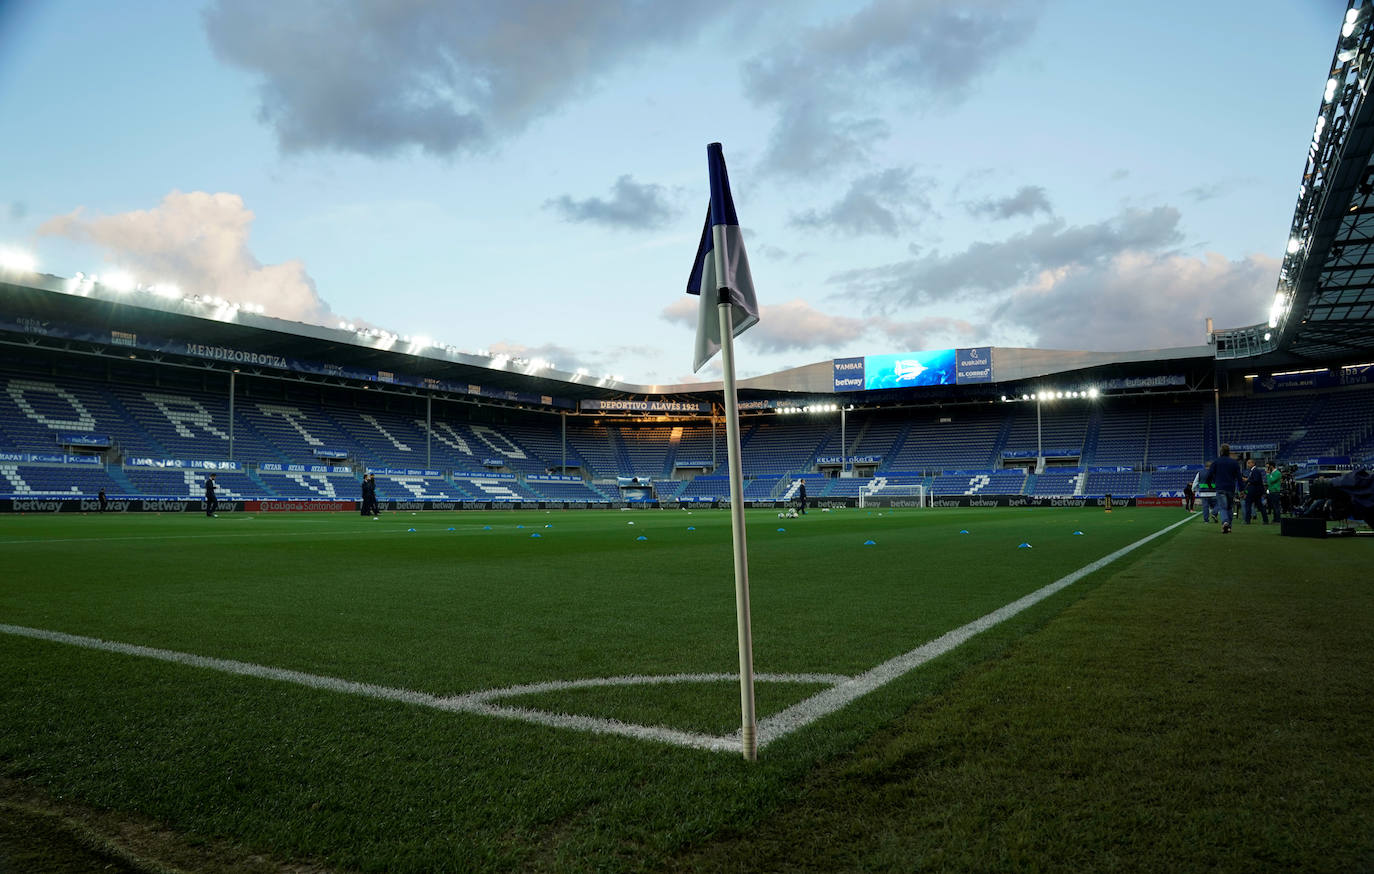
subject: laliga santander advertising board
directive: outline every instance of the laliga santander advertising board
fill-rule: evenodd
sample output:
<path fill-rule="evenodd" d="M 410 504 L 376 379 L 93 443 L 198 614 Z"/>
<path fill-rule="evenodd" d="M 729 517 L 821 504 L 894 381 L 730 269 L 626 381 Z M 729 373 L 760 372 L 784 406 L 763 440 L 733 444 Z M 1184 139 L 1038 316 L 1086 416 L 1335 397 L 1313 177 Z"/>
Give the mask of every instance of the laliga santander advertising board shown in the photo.
<path fill-rule="evenodd" d="M 981 383 L 992 383 L 991 346 L 960 349 L 945 349 L 838 359 L 834 359 L 834 390 L 838 392 Z"/>

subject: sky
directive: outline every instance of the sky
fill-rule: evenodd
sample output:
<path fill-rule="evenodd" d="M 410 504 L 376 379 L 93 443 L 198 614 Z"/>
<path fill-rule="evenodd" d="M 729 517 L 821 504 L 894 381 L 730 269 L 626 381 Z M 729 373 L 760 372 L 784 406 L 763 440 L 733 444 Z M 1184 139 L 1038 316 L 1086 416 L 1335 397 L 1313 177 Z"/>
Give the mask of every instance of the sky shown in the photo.
<path fill-rule="evenodd" d="M 478 353 L 504 353 L 646 385 L 720 380 L 720 358 L 692 373 L 696 301 L 684 293 L 709 197 L 706 144 L 722 142 L 761 312 L 760 322 L 737 340 L 737 370 L 743 378 L 837 357 L 986 345 L 1112 351 L 1203 345 L 1207 316 L 1224 329 L 1267 319 L 1314 124 L 1346 5 L 1343 0 L 1153 0 L 1148 4 L 1073 0 L 756 0 L 741 4 L 651 0 L 448 2 L 420 0 L 0 1 L 0 247 L 28 252 L 46 274 L 114 274 L 263 306 L 269 315 L 318 325 L 368 325 Z"/>

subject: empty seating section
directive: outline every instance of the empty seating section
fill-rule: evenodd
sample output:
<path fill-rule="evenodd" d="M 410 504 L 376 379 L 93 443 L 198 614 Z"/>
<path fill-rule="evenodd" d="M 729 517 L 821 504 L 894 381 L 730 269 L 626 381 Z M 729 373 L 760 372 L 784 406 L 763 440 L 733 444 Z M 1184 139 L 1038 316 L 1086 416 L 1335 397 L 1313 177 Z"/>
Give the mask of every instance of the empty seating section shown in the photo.
<path fill-rule="evenodd" d="M 780 499 L 792 480 L 784 477 L 760 477 L 744 481 L 744 500 L 749 501 L 764 501 Z M 808 489 L 809 493 L 813 487 L 809 483 Z M 727 482 L 727 496 L 728 494 L 728 480 Z"/>
<path fill-rule="evenodd" d="M 908 422 L 896 420 L 877 419 L 863 426 L 861 419 L 851 414 L 848 419 L 848 436 L 851 446 L 846 455 L 853 456 L 876 456 L 882 459 L 882 465 L 890 464 L 896 443 L 907 429 Z M 856 430 L 860 431 L 860 438 L 855 442 L 853 435 Z M 855 424 L 860 424 L 860 428 L 855 428 Z"/>
<path fill-rule="evenodd" d="M 10 495 L 14 497 L 67 496 L 95 497 L 102 488 L 109 498 L 126 491 L 113 480 L 103 467 L 80 465 L 48 466 L 5 462 L 0 462 L 0 494 Z"/>
<path fill-rule="evenodd" d="M 532 458 L 538 459 L 550 469 L 555 469 L 563 466 L 566 458 L 566 465 L 570 468 L 580 468 L 591 476 L 589 465 L 581 456 L 571 440 L 572 426 L 568 428 L 569 437 L 566 441 L 562 439 L 561 426 L 550 421 L 551 428 L 538 428 L 525 425 L 507 424 L 501 426 L 501 431 L 508 436 L 516 444 L 523 447 Z"/>
<path fill-rule="evenodd" d="M 1040 496 L 1066 496 L 1081 494 L 1082 481 L 1086 474 L 1078 468 L 1048 468 L 1036 476 L 1032 494 Z"/>
<path fill-rule="evenodd" d="M 1222 399 L 1220 416 L 1221 442 L 1237 444 L 1271 443 L 1277 446 L 1289 442 L 1302 433 L 1301 427 L 1316 399 L 1310 396 L 1298 396 L 1291 398 L 1247 397 Z"/>
<path fill-rule="evenodd" d="M 728 498 L 726 429 L 703 423 L 585 424 L 586 418 L 479 412 L 515 421 L 467 422 L 464 404 L 441 405 L 444 413 L 426 424 L 423 400 L 243 377 L 236 392 L 231 430 L 228 386 L 215 386 L 223 375 L 131 369 L 128 379 L 30 373 L 0 375 L 0 452 L 12 454 L 0 466 L 0 494 L 110 494 L 201 499 L 205 472 L 199 468 L 117 466 L 139 458 L 226 461 L 231 455 L 245 470 L 218 472 L 219 494 L 226 499 L 254 498 L 358 500 L 358 474 L 262 471 L 261 462 L 320 464 L 319 449 L 345 454 L 356 471 L 373 468 L 441 471 L 440 476 L 378 475 L 379 499 L 390 500 L 486 501 L 503 500 L 619 501 L 615 476 L 653 479 L 658 498 Z M 747 500 L 783 499 L 796 478 L 809 474 L 809 497 L 852 497 L 882 486 L 928 482 L 933 494 L 1015 494 L 1028 490 L 1025 471 L 999 468 L 1003 451 L 1034 452 L 1037 448 L 1035 407 L 1031 404 L 971 404 L 933 408 L 859 411 L 847 416 L 843 441 L 837 416 L 746 418 L 741 435 Z M 1106 398 L 1099 404 L 1046 404 L 1041 407 L 1039 447 L 1048 454 L 1092 452 L 1076 468 L 1049 468 L 1033 480 L 1037 495 L 1177 493 L 1216 452 L 1208 439 L 1216 413 L 1211 397 L 1199 394 Z M 1300 462 L 1316 456 L 1374 456 L 1374 387 L 1357 386 L 1326 391 L 1223 396 L 1220 435 L 1227 443 L 1276 445 L 1279 460 Z M 107 467 L 49 464 L 47 459 L 15 459 L 14 454 L 61 454 L 58 434 L 109 436 Z M 817 456 L 872 456 L 881 480 L 818 477 Z M 582 471 L 587 482 L 523 479 L 563 468 Z M 1096 465 L 1129 467 L 1129 471 L 1092 470 Z"/>
<path fill-rule="evenodd" d="M 806 422 L 786 425 L 760 424 L 741 438 L 742 468 L 752 476 L 781 475 L 811 469 L 817 450 L 828 437 L 832 429 L 838 429 L 838 423 L 819 423 Z"/>
<path fill-rule="evenodd" d="M 618 432 L 624 444 L 631 470 L 620 473 L 641 477 L 659 477 L 665 475 L 670 445 L 670 428 L 654 427 L 633 428 L 621 427 Z"/>
<path fill-rule="evenodd" d="M 603 426 L 596 425 L 587 427 L 569 428 L 567 438 L 570 446 L 574 447 L 579 455 L 587 464 L 586 472 L 593 477 L 615 477 L 618 473 L 617 454 L 608 429 Z"/>
<path fill-rule="evenodd" d="M 62 452 L 57 440 L 61 434 L 86 434 L 107 436 L 122 445 L 128 452 L 164 454 L 161 448 L 133 422 L 123 415 L 111 400 L 106 385 L 78 380 L 66 379 L 13 377 L 0 381 L 0 432 L 7 449 L 29 452 Z"/>
<path fill-rule="evenodd" d="M 718 467 L 723 470 L 727 462 L 727 446 L 724 426 L 713 429 L 708 426 L 687 426 L 683 429 L 675 459 L 676 463 L 703 467 L 708 470 Z"/>
<path fill-rule="evenodd" d="M 1019 470 L 999 470 L 975 473 L 964 472 L 938 475 L 934 479 L 931 489 L 932 495 L 1003 494 L 1021 494 L 1026 486 L 1026 472 Z"/>
<path fill-rule="evenodd" d="M 539 499 L 557 501 L 600 503 L 608 502 L 609 498 L 591 485 L 583 482 L 531 480 L 525 484 Z"/>
<path fill-rule="evenodd" d="M 1149 423 L 1149 443 L 1147 449 L 1146 464 L 1154 465 L 1198 464 L 1215 456 L 1215 447 L 1207 448 L 1204 436 L 1204 419 L 1212 412 L 1212 405 L 1196 401 L 1173 403 L 1157 400 L 1151 404 Z"/>
<path fill-rule="evenodd" d="M 124 476 L 137 488 L 137 494 L 153 497 L 203 499 L 205 495 L 205 481 L 209 473 L 200 469 L 129 467 L 124 469 Z M 245 473 L 238 471 L 216 471 L 216 495 L 221 500 L 257 499 L 272 496 L 263 494 L 263 489 L 252 481 Z"/>
<path fill-rule="evenodd" d="M 1149 412 L 1147 408 L 1123 405 L 1118 408 L 1108 408 L 1104 406 L 1097 445 L 1091 463 L 1103 465 L 1119 465 L 1137 467 L 1145 463 L 1149 424 Z"/>
<path fill-rule="evenodd" d="M 357 475 L 338 473 L 259 471 L 256 476 L 271 497 L 290 500 L 359 500 L 361 496 L 361 483 Z"/>
<path fill-rule="evenodd" d="M 1204 469 L 1200 467 L 1184 470 L 1167 471 L 1157 470 L 1151 473 L 1147 494 L 1180 493 L 1186 484 L 1193 482 Z"/>
<path fill-rule="evenodd" d="M 1012 413 L 1011 426 L 1004 450 L 1020 452 L 1043 452 L 1046 456 L 1081 457 L 1090 411 L 1081 403 L 1072 404 L 1040 403 L 1038 430 L 1036 403 L 1011 404 Z"/>
<path fill-rule="evenodd" d="M 991 468 L 998 460 L 998 437 L 1005 421 L 1004 404 L 995 409 L 969 408 L 952 411 L 944 415 L 916 414 L 905 442 L 885 466 L 901 470 L 939 470 Z M 947 418 L 952 421 L 940 422 L 940 418 Z"/>
<path fill-rule="evenodd" d="M 1304 422 L 1301 435 L 1295 434 L 1292 444 L 1281 448 L 1284 457 L 1299 461 L 1312 457 L 1349 455 L 1356 458 L 1363 457 L 1357 450 L 1374 432 L 1374 390 L 1363 388 L 1355 390 L 1345 390 L 1336 395 L 1322 397 L 1314 407 L 1314 415 Z"/>
<path fill-rule="evenodd" d="M 1131 496 L 1143 493 L 1140 487 L 1141 475 L 1138 471 L 1117 471 L 1113 472 L 1089 471 L 1083 490 L 1084 494 L 1097 496 L 1108 494 L 1115 496 Z"/>

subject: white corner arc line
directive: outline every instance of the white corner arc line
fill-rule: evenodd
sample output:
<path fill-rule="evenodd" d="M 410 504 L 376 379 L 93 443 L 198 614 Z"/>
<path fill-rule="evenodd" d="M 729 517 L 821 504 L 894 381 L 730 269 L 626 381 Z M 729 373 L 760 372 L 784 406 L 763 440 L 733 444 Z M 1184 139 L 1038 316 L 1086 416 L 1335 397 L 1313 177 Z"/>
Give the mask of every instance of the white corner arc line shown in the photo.
<path fill-rule="evenodd" d="M 630 676 L 533 683 L 451 696 L 442 696 L 249 663 L 46 630 L 0 623 L 0 633 L 91 649 L 153 659 L 242 676 L 285 682 L 317 689 L 447 711 L 497 717 L 555 727 L 617 735 L 718 752 L 739 752 L 739 732 L 718 736 L 682 731 L 660 726 L 643 726 L 616 720 L 503 706 L 491 703 L 501 699 L 542 692 L 605 686 L 668 683 L 737 681 L 737 674 L 685 674 L 662 676 Z M 1160 536 L 1192 520 L 1191 516 L 1157 531 L 984 616 L 855 677 L 827 674 L 757 674 L 757 681 L 830 684 L 829 688 L 758 723 L 758 743 L 761 747 L 818 720 L 950 650 Z"/>

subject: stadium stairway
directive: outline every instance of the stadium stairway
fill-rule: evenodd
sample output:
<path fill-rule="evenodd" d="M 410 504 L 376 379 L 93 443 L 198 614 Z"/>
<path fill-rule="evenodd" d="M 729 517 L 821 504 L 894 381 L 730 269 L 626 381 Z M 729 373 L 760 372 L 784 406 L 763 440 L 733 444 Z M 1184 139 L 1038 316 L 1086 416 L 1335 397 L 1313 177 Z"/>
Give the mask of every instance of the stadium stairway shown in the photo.
<path fill-rule="evenodd" d="M 136 495 L 141 493 L 127 477 L 121 465 L 110 464 L 106 466 L 106 471 L 110 478 L 119 486 L 122 493 L 129 495 Z"/>
<path fill-rule="evenodd" d="M 673 426 L 670 431 L 668 446 L 663 469 L 660 476 L 664 479 L 671 479 L 675 468 L 676 458 L 684 430 L 682 426 Z"/>
<path fill-rule="evenodd" d="M 913 426 L 912 422 L 907 422 L 902 425 L 878 471 L 883 472 L 890 470 L 894 459 L 898 458 L 907 442 Z"/>
<path fill-rule="evenodd" d="M 142 425 L 141 421 L 135 416 L 114 391 L 102 393 L 103 398 L 114 411 L 122 418 L 125 425 L 136 428 L 140 436 L 159 452 L 163 458 L 174 457 L 147 427 Z M 111 439 L 121 459 L 127 453 L 116 435 L 112 434 Z"/>
<path fill-rule="evenodd" d="M 259 494 L 276 498 L 281 497 L 270 486 L 261 479 L 256 468 L 245 468 L 244 472 L 252 484 L 261 490 Z"/>
<path fill-rule="evenodd" d="M 1080 464 L 1086 467 L 1095 463 L 1103 414 L 1101 406 L 1094 406 L 1091 410 L 1085 433 L 1083 447 L 1081 453 Z"/>
<path fill-rule="evenodd" d="M 1002 452 L 1007 445 L 1015 423 L 1014 416 L 1010 410 L 1004 417 L 1003 423 L 993 444 L 991 457 L 987 463 L 996 464 L 1000 462 Z"/>
<path fill-rule="evenodd" d="M 1022 491 L 1022 494 L 1032 495 L 1035 494 L 1035 485 L 1038 475 L 1033 470 L 1028 473 L 1025 484 Z"/>

